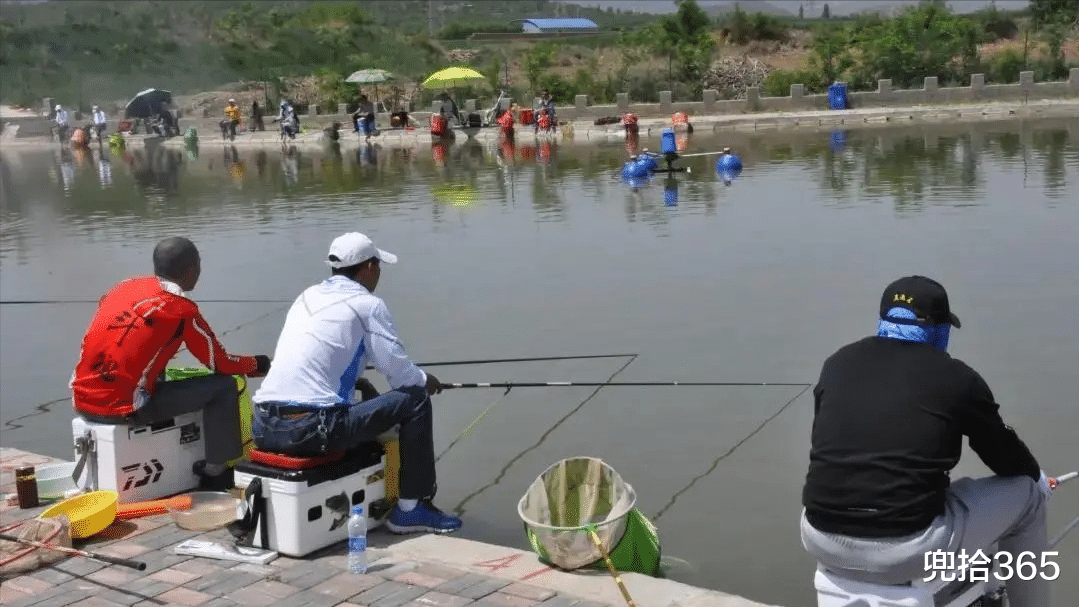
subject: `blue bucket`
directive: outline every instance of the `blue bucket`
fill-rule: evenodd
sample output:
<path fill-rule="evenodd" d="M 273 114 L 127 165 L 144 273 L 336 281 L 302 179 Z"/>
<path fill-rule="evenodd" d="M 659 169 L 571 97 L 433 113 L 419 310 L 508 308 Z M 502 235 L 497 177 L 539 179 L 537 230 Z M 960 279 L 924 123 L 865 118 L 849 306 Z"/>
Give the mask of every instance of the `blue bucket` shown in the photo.
<path fill-rule="evenodd" d="M 677 150 L 675 134 L 673 130 L 668 128 L 663 130 L 661 137 L 661 151 L 665 154 L 673 154 L 677 153 Z"/>
<path fill-rule="evenodd" d="M 849 109 L 847 93 L 847 88 L 845 83 L 836 82 L 828 87 L 828 93 L 829 105 L 831 109 Z"/>

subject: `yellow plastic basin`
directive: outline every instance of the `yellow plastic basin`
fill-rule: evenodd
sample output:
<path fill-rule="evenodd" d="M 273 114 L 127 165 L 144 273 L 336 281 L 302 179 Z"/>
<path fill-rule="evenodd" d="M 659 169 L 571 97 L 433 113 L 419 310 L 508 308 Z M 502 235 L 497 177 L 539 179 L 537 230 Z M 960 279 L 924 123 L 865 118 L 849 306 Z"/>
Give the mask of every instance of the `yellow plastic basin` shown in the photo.
<path fill-rule="evenodd" d="M 74 539 L 90 537 L 110 526 L 115 519 L 118 497 L 118 493 L 114 491 L 100 490 L 76 496 L 58 503 L 41 513 L 38 518 L 53 518 L 66 514 L 70 522 L 70 537 Z"/>

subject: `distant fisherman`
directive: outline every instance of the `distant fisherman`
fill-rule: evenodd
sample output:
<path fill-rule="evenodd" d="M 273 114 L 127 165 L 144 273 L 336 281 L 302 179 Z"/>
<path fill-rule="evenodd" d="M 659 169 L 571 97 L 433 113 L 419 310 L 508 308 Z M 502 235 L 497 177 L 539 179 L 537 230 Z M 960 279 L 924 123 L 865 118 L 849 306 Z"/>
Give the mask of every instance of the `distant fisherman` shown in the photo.
<path fill-rule="evenodd" d="M 66 142 L 69 128 L 70 129 L 69 114 L 59 103 L 55 107 L 55 116 L 54 121 L 57 135 L 61 143 Z"/>
<path fill-rule="evenodd" d="M 107 118 L 105 113 L 95 104 L 92 108 L 92 113 L 93 127 L 99 142 L 102 140 L 102 136 L 107 128 Z"/>

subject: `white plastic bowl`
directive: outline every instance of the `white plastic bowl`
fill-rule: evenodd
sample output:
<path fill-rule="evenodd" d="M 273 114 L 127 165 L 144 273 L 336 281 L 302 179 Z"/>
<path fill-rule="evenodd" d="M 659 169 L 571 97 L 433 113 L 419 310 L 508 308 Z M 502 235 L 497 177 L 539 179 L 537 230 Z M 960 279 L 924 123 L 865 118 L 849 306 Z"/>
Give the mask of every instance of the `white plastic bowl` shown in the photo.
<path fill-rule="evenodd" d="M 76 483 L 72 478 L 72 474 L 76 466 L 76 462 L 62 462 L 59 463 L 37 466 L 35 472 L 39 499 L 49 500 L 63 498 L 65 492 L 76 488 Z"/>
<path fill-rule="evenodd" d="M 237 519 L 237 510 L 240 500 L 225 492 L 191 492 L 183 495 L 190 496 L 191 500 L 190 504 L 183 508 L 176 508 L 169 504 L 165 504 L 167 509 L 176 524 L 184 529 L 205 531 L 223 527 Z"/>

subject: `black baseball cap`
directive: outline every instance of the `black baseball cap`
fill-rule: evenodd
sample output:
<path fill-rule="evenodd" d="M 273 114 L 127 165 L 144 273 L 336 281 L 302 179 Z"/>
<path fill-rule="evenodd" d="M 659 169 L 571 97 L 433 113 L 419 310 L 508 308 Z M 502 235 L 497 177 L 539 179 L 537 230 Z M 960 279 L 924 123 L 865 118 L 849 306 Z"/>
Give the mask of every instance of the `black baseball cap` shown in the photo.
<path fill-rule="evenodd" d="M 929 325 L 950 324 L 958 328 L 962 325 L 956 315 L 950 311 L 947 293 L 941 284 L 924 276 L 915 275 L 901 278 L 888 285 L 882 296 L 880 308 L 880 317 L 884 319 L 890 309 L 897 307 L 907 308 L 916 315 L 918 319 L 909 321 L 913 324 L 925 324 Z M 903 325 L 903 319 L 888 318 Z"/>

